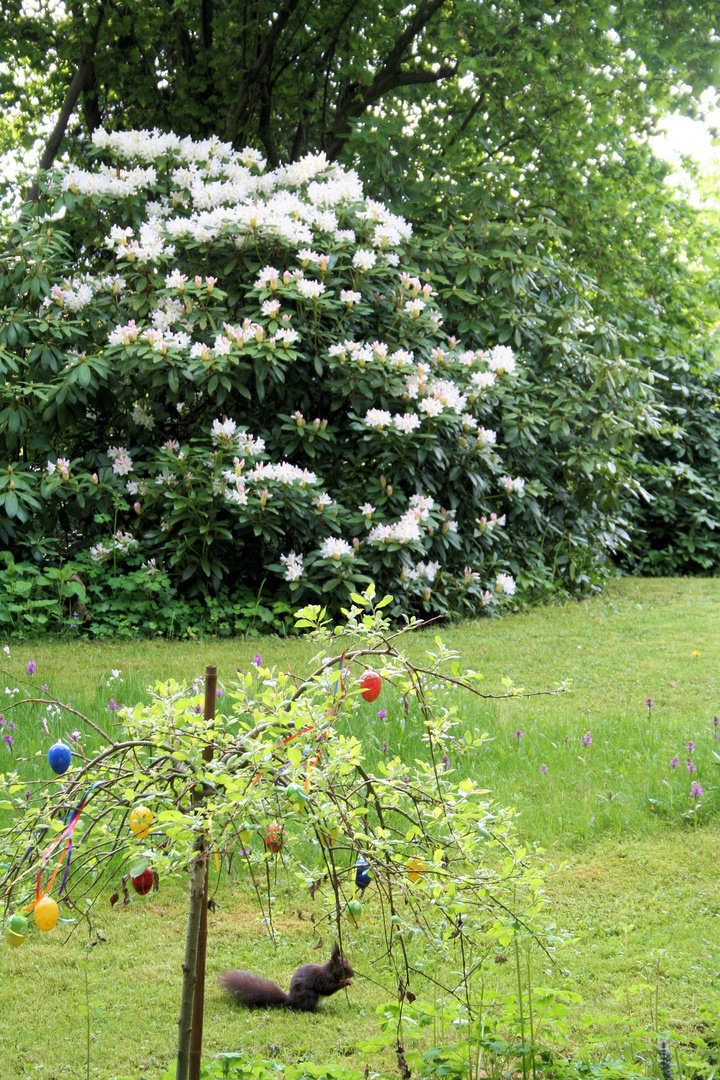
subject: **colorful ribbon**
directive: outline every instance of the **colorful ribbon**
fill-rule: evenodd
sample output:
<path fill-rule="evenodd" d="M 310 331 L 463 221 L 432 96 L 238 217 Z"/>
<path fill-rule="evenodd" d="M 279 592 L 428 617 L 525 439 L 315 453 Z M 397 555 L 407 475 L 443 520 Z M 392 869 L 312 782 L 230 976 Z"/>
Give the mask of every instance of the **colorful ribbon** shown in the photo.
<path fill-rule="evenodd" d="M 72 852 L 72 836 L 81 814 L 98 782 L 95 782 L 88 790 L 77 807 L 69 812 L 65 819 L 68 824 L 51 843 L 41 857 L 36 887 L 36 897 L 34 902 L 22 909 L 28 911 L 33 910 L 36 905 L 49 891 L 59 871 L 67 852 L 65 868 L 61 885 L 58 895 L 62 895 L 67 881 Z M 64 838 L 68 838 L 51 877 L 44 890 L 40 893 L 41 879 L 43 869 L 50 855 L 55 848 Z"/>

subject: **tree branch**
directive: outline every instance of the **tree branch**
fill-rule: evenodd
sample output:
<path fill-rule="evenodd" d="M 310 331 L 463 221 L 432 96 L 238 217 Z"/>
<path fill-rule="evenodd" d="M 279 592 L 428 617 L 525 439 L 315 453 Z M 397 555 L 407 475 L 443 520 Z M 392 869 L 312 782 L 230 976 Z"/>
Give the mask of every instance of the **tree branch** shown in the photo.
<path fill-rule="evenodd" d="M 96 9 L 96 19 L 90 39 L 83 47 L 80 61 L 67 91 L 54 128 L 49 137 L 38 166 L 40 171 L 45 171 L 50 168 L 59 150 L 70 118 L 81 94 L 92 73 L 92 60 L 96 47 L 103 14 L 103 6 L 101 2 Z M 27 202 L 37 202 L 39 195 L 38 182 L 34 182 L 28 193 Z"/>
<path fill-rule="evenodd" d="M 346 86 L 337 109 L 329 138 L 323 147 L 331 161 L 337 157 L 349 132 L 351 120 L 358 118 L 370 104 L 374 103 L 391 90 L 401 86 L 438 82 L 457 72 L 457 64 L 443 65 L 435 72 L 426 69 L 400 70 L 403 59 L 410 45 L 444 4 L 447 0 L 423 0 L 412 19 L 396 41 L 370 85 L 364 89 L 357 79 Z"/>
<path fill-rule="evenodd" d="M 228 126 L 228 132 L 229 140 L 234 144 L 237 137 L 241 119 L 246 109 L 250 93 L 256 83 L 263 68 L 270 59 L 277 43 L 290 17 L 299 4 L 301 0 L 287 0 L 285 7 L 279 12 L 262 47 L 259 51 L 253 63 L 241 80 L 236 104 Z"/>

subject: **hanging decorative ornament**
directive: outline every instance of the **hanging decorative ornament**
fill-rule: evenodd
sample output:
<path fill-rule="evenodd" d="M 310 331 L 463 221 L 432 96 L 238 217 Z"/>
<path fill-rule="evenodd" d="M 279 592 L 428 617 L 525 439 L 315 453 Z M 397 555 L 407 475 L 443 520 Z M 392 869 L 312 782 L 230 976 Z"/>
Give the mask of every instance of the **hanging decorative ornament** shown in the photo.
<path fill-rule="evenodd" d="M 369 871 L 369 865 L 367 861 L 363 856 L 359 856 L 356 862 L 356 868 L 355 883 L 357 889 L 364 890 L 371 882 L 371 877 Z"/>
<path fill-rule="evenodd" d="M 148 866 L 140 873 L 134 876 L 131 875 L 131 883 L 136 892 L 140 895 L 147 895 L 150 891 L 153 885 L 153 870 Z"/>
<path fill-rule="evenodd" d="M 61 740 L 52 745 L 48 753 L 48 761 L 53 772 L 59 775 L 65 774 L 71 763 L 71 750 Z"/>
<path fill-rule="evenodd" d="M 422 858 L 412 857 L 407 860 L 406 864 L 409 880 L 414 883 L 418 881 L 422 875 L 426 874 L 427 868 L 427 864 Z"/>
<path fill-rule="evenodd" d="M 5 930 L 5 937 L 10 947 L 16 948 L 22 945 L 25 939 L 28 929 L 27 919 L 19 914 L 15 914 L 10 920 Z"/>
<path fill-rule="evenodd" d="M 46 895 L 36 902 L 34 906 L 34 917 L 36 924 L 41 931 L 48 932 L 55 926 L 59 916 L 59 910 L 56 901 L 51 897 Z"/>
<path fill-rule="evenodd" d="M 340 834 L 339 827 L 336 826 L 329 829 L 318 829 L 318 837 L 322 847 L 332 848 L 338 839 Z"/>
<path fill-rule="evenodd" d="M 281 825 L 276 821 L 271 821 L 265 829 L 264 838 L 265 845 L 274 855 L 281 851 L 284 842 L 283 829 Z"/>
<path fill-rule="evenodd" d="M 360 680 L 360 693 L 363 699 L 367 702 L 371 702 L 375 701 L 381 692 L 382 682 L 380 675 L 376 672 L 370 669 L 365 672 Z"/>
<path fill-rule="evenodd" d="M 303 803 L 307 802 L 308 797 L 302 786 L 295 783 L 290 783 L 285 790 L 288 798 L 293 804 L 295 809 L 297 810 L 301 809 Z"/>
<path fill-rule="evenodd" d="M 132 809 L 129 821 L 131 830 L 134 832 L 138 839 L 143 839 L 148 836 L 153 820 L 153 814 L 151 810 L 143 805 Z"/>
<path fill-rule="evenodd" d="M 358 925 L 358 921 L 362 913 L 362 905 L 359 900 L 353 899 L 348 902 L 347 911 L 348 918 L 352 925 L 356 926 Z"/>

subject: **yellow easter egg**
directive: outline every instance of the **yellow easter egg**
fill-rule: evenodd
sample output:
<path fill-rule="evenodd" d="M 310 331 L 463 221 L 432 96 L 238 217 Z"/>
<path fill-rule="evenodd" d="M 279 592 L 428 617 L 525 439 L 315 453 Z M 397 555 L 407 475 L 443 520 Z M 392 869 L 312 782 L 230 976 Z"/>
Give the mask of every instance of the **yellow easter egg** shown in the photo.
<path fill-rule="evenodd" d="M 57 903 L 49 896 L 45 896 L 36 903 L 34 909 L 34 915 L 35 921 L 40 930 L 45 931 L 50 931 L 55 925 L 59 916 L 59 911 Z"/>
<path fill-rule="evenodd" d="M 5 931 L 6 939 L 10 947 L 16 948 L 22 945 L 25 939 L 25 935 L 16 933 L 9 929 Z"/>
<path fill-rule="evenodd" d="M 149 834 L 150 828 L 153 822 L 153 814 L 151 810 L 144 806 L 140 806 L 132 810 L 130 817 L 130 828 L 139 839 L 144 839 Z"/>
<path fill-rule="evenodd" d="M 340 831 L 338 827 L 334 827 L 328 830 L 318 830 L 318 836 L 321 846 L 325 847 L 332 848 L 339 837 Z"/>
<path fill-rule="evenodd" d="M 411 882 L 417 882 L 420 878 L 427 870 L 427 864 L 422 858 L 412 857 L 408 859 L 406 864 L 407 868 L 408 876 Z"/>

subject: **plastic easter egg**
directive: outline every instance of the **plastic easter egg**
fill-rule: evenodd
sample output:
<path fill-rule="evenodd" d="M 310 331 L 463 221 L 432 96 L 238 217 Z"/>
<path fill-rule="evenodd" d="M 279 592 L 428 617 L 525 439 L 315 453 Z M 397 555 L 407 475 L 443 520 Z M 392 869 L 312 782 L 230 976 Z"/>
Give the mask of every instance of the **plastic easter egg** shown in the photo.
<path fill-rule="evenodd" d="M 266 827 L 264 835 L 264 841 L 265 845 L 272 853 L 276 854 L 282 849 L 284 841 L 282 825 L 281 827 L 275 820 Z"/>
<path fill-rule="evenodd" d="M 348 918 L 353 925 L 356 925 L 362 913 L 362 904 L 357 900 L 353 899 L 348 902 L 347 908 Z"/>
<path fill-rule="evenodd" d="M 48 754 L 48 761 L 53 772 L 59 775 L 64 774 L 71 764 L 71 749 L 60 740 L 50 747 Z"/>
<path fill-rule="evenodd" d="M 422 858 L 412 857 L 408 859 L 406 864 L 407 868 L 408 876 L 411 882 L 417 882 L 420 878 L 427 870 L 427 864 Z"/>
<path fill-rule="evenodd" d="M 36 903 L 34 909 L 34 917 L 36 924 L 40 930 L 47 932 L 51 930 L 55 925 L 59 916 L 59 911 L 57 903 L 49 896 L 45 896 Z"/>
<path fill-rule="evenodd" d="M 11 932 L 17 935 L 23 935 L 27 934 L 28 928 L 28 923 L 26 918 L 20 914 L 15 914 L 10 920 L 8 925 Z"/>
<path fill-rule="evenodd" d="M 148 867 L 137 876 L 131 876 L 131 883 L 136 892 L 140 895 L 146 895 L 151 889 L 153 885 L 153 873 L 152 868 Z"/>
<path fill-rule="evenodd" d="M 25 939 L 25 934 L 16 933 L 9 929 L 5 929 L 5 937 L 10 947 L 17 948 L 23 944 Z"/>
<path fill-rule="evenodd" d="M 307 801 L 307 794 L 301 786 L 295 783 L 290 783 L 285 790 L 288 797 L 293 803 L 298 804 Z"/>
<path fill-rule="evenodd" d="M 360 693 L 363 699 L 367 702 L 371 702 L 375 701 L 381 692 L 382 682 L 380 675 L 376 672 L 372 670 L 367 670 L 360 679 Z"/>
<path fill-rule="evenodd" d="M 363 890 L 371 883 L 371 877 L 369 871 L 369 865 L 366 859 L 361 855 L 356 861 L 356 869 L 355 882 L 356 888 Z"/>
<path fill-rule="evenodd" d="M 143 839 L 148 836 L 153 820 L 153 814 L 151 810 L 144 806 L 139 806 L 131 811 L 129 823 L 131 829 L 139 839 Z"/>
<path fill-rule="evenodd" d="M 326 830 L 318 829 L 318 836 L 321 846 L 324 847 L 332 848 L 339 837 L 340 831 L 338 827 L 334 827 Z"/>

